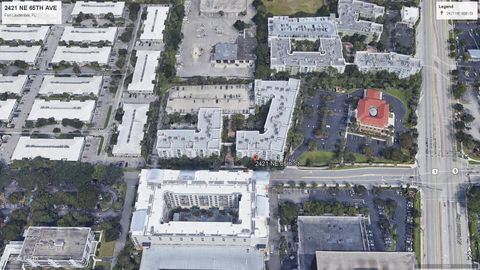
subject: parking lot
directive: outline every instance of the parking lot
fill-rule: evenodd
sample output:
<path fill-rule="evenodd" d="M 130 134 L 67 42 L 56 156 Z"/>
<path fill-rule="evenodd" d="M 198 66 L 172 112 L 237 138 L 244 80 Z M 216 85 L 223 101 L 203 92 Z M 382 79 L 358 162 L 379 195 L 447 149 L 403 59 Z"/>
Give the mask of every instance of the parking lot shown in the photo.
<path fill-rule="evenodd" d="M 369 190 L 364 193 L 355 193 L 352 188 L 319 188 L 317 189 L 285 189 L 282 193 L 278 194 L 280 203 L 288 201 L 295 203 L 300 204 L 308 200 L 313 200 L 327 202 L 339 202 L 359 208 L 367 208 L 370 220 L 370 226 L 367 226 L 368 242 L 372 251 L 412 251 L 413 219 L 413 198 L 403 193 L 401 189 L 377 189 Z M 388 228 L 381 227 L 386 224 L 390 224 Z"/>
<path fill-rule="evenodd" d="M 181 77 L 206 76 L 240 77 L 245 78 L 253 76 L 253 68 L 243 68 L 237 67 L 217 68 L 213 66 L 210 61 L 215 44 L 225 42 L 234 43 L 239 35 L 239 32 L 233 26 L 236 20 L 241 20 L 251 24 L 251 19 L 255 14 L 255 10 L 251 4 L 252 0 L 246 0 L 247 11 L 245 16 L 208 16 L 200 15 L 200 0 L 190 0 L 185 3 L 186 16 L 182 26 L 183 40 L 178 54 L 177 71 L 177 75 Z"/>
<path fill-rule="evenodd" d="M 336 151 L 340 145 L 341 141 L 345 134 L 347 123 L 348 106 L 346 102 L 348 95 L 346 94 L 323 91 L 317 91 L 315 96 L 305 103 L 305 106 L 310 106 L 313 112 L 309 113 L 304 110 L 303 127 L 304 143 L 295 150 L 291 157 L 293 159 L 297 159 L 303 152 L 308 151 L 308 146 L 309 142 L 313 141 L 317 144 L 317 150 Z M 324 116 L 326 118 L 325 125 L 322 124 Z"/>

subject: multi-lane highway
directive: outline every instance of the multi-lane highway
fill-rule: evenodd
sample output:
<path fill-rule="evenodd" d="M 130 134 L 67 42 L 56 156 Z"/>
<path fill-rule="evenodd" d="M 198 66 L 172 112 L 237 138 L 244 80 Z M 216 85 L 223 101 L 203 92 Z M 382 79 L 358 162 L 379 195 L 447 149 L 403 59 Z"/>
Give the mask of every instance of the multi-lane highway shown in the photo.
<path fill-rule="evenodd" d="M 435 1 L 423 1 L 422 8 L 422 21 L 417 30 L 417 57 L 421 58 L 424 64 L 423 75 L 423 89 L 418 109 L 419 121 L 418 129 L 419 133 L 419 150 L 417 155 L 419 176 L 419 182 L 425 185 L 438 187 L 431 189 L 423 189 L 422 204 L 423 209 L 422 228 L 423 236 L 421 265 L 430 268 L 469 268 L 471 264 L 468 253 L 469 248 L 466 208 L 461 203 L 464 198 L 460 191 L 460 185 L 466 181 L 464 173 L 457 173 L 465 170 L 466 164 L 463 160 L 456 157 L 455 139 L 452 128 L 452 105 L 449 90 L 449 72 L 453 65 L 453 61 L 449 59 L 447 46 L 448 32 L 451 28 L 447 21 L 435 20 Z"/>

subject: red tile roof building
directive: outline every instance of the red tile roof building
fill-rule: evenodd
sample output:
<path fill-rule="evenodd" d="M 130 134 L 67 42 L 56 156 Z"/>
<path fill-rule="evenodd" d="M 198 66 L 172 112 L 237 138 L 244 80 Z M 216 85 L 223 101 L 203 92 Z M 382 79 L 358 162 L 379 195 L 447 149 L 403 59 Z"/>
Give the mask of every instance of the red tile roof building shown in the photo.
<path fill-rule="evenodd" d="M 359 131 L 370 133 L 374 133 L 384 135 L 387 133 L 389 125 L 389 105 L 386 101 L 382 99 L 382 92 L 374 89 L 369 88 L 364 91 L 364 97 L 359 100 L 356 112 L 356 117 Z"/>

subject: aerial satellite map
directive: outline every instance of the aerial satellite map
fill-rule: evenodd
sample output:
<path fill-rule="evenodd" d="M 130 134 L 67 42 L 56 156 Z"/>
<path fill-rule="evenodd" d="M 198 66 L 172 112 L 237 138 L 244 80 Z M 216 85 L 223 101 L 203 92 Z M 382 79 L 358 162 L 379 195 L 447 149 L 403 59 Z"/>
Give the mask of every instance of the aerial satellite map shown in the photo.
<path fill-rule="evenodd" d="M 478 0 L 73 0 L 0 0 L 0 270 L 75 269 L 100 270 L 395 270 L 418 269 L 480 269 L 480 4 Z"/>

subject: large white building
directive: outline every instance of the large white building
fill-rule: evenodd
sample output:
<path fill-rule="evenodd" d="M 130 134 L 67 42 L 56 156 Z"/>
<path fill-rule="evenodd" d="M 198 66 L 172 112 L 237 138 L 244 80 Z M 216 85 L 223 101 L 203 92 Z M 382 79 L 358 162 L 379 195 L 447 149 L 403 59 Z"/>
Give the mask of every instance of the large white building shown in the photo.
<path fill-rule="evenodd" d="M 72 63 L 83 64 L 87 64 L 91 63 L 96 62 L 101 65 L 105 65 L 109 63 L 108 62 L 111 50 L 111 47 L 100 47 L 102 48 L 94 47 L 89 47 L 85 48 L 81 47 L 74 47 L 58 46 L 52 59 L 51 63 L 57 64 L 63 61 Z"/>
<path fill-rule="evenodd" d="M 7 46 L 0 46 L 0 62 L 12 62 L 17 60 L 22 61 L 28 64 L 34 64 L 42 46 L 17 46 L 13 47 Z"/>
<path fill-rule="evenodd" d="M 11 158 L 13 160 L 32 159 L 36 157 L 41 157 L 52 160 L 79 161 L 85 142 L 84 137 L 75 137 L 72 139 L 41 139 L 26 137 L 20 137 L 16 147 Z"/>
<path fill-rule="evenodd" d="M 218 108 L 201 108 L 198 113 L 198 121 L 196 130 L 194 129 L 180 129 L 158 130 L 157 135 L 156 149 L 159 157 L 162 158 L 172 158 L 186 156 L 190 158 L 201 157 L 208 157 L 214 155 L 220 156 L 221 148 L 221 136 L 223 124 L 222 110 Z"/>
<path fill-rule="evenodd" d="M 8 122 L 11 120 L 13 113 L 14 110 L 17 104 L 17 100 L 15 99 L 8 99 L 6 100 L 0 100 L 0 121 L 7 122 Z"/>
<path fill-rule="evenodd" d="M 154 51 L 138 50 L 136 53 L 137 60 L 135 66 L 135 68 L 132 80 L 128 87 L 128 91 L 130 92 L 148 94 L 153 94 L 155 84 L 156 72 L 156 68 L 158 65 L 158 61 L 160 57 L 161 51 Z"/>
<path fill-rule="evenodd" d="M 105 2 L 83 1 L 76 1 L 76 2 L 71 14 L 75 16 L 81 13 L 86 14 L 90 14 L 96 16 L 101 16 L 106 14 L 111 13 L 116 17 L 121 17 L 125 6 L 125 1 L 111 2 L 112 1 Z"/>
<path fill-rule="evenodd" d="M 300 80 L 296 79 L 290 79 L 287 81 L 269 81 L 255 80 L 255 105 L 263 105 L 271 100 L 269 111 L 266 120 L 263 133 L 256 131 L 237 131 L 236 136 L 236 154 L 238 158 L 247 157 L 251 157 L 255 155 L 264 160 L 269 160 L 282 161 L 285 149 L 289 129 L 291 125 L 292 118 L 300 85 Z"/>
<path fill-rule="evenodd" d="M 372 53 L 365 51 L 356 51 L 355 57 L 354 64 L 357 65 L 360 72 L 379 71 L 383 70 L 397 74 L 399 78 L 406 78 L 419 72 L 422 67 L 422 63 L 420 59 L 414 58 L 408 55 L 405 55 L 392 52 L 388 53 Z"/>
<path fill-rule="evenodd" d="M 28 78 L 27 75 L 9 76 L 4 76 L 0 74 L 0 93 L 9 93 L 17 95 L 20 95 L 26 83 Z"/>
<path fill-rule="evenodd" d="M 141 170 L 135 206 L 130 228 L 130 232 L 134 243 L 137 248 L 159 245 L 186 246 L 223 246 L 227 248 L 236 246 L 265 247 L 268 242 L 268 222 L 269 216 L 268 189 L 269 177 L 267 172 L 241 171 L 186 171 L 153 169 L 153 170 Z M 178 210 L 180 208 L 187 209 L 198 208 L 215 212 L 223 210 L 227 213 L 233 213 L 227 220 L 225 215 L 216 214 L 210 219 L 201 221 L 192 217 L 182 215 Z"/>
<path fill-rule="evenodd" d="M 328 17 L 315 17 L 293 18 L 285 16 L 275 16 L 268 19 L 269 40 L 270 52 L 270 67 L 278 72 L 287 71 L 294 74 L 307 72 L 320 71 L 331 67 L 337 69 L 339 73 L 344 71 L 346 64 L 343 56 L 341 40 L 337 32 L 337 27 L 334 21 Z M 318 42 L 318 49 L 311 51 L 294 51 L 292 47 L 292 43 L 305 40 Z"/>
<path fill-rule="evenodd" d="M 123 107 L 124 114 L 123 115 L 122 122 L 118 128 L 119 133 L 117 141 L 117 144 L 113 146 L 112 153 L 115 156 L 120 156 L 137 157 L 141 156 L 141 142 L 144 137 L 144 127 L 147 122 L 147 115 L 149 108 L 149 104 L 124 104 Z"/>
<path fill-rule="evenodd" d="M 90 228 L 84 227 L 42 227 L 30 226 L 24 233 L 24 240 L 11 242 L 6 248 L 2 257 L 2 269 L 14 269 L 7 266 L 16 263 L 20 267 L 17 269 L 34 268 L 86 268 L 90 262 L 90 258 L 95 255 L 97 244 L 93 233 Z"/>
<path fill-rule="evenodd" d="M 102 83 L 102 76 L 84 77 L 58 77 L 50 75 L 45 75 L 41 86 L 39 91 L 39 95 L 49 96 L 52 95 L 58 95 L 67 94 L 76 96 L 87 95 L 93 95 L 97 96 L 100 90 Z"/>
<path fill-rule="evenodd" d="M 338 0 L 338 12 L 339 16 L 337 20 L 337 24 L 338 32 L 344 35 L 362 34 L 367 36 L 367 41 L 374 40 L 378 42 L 383 31 L 383 25 L 375 22 L 376 19 L 385 14 L 385 8 L 371 3 L 355 0 Z"/>
<path fill-rule="evenodd" d="M 34 121 L 38 120 L 40 118 L 48 119 L 49 118 L 53 118 L 59 122 L 63 119 L 77 119 L 83 122 L 88 123 L 91 121 L 95 107 L 95 100 L 91 100 L 81 101 L 77 100 L 63 101 L 53 100 L 49 101 L 41 99 L 36 99 L 33 104 L 32 108 L 27 120 Z"/>
<path fill-rule="evenodd" d="M 49 26 L 28 26 L 24 25 L 18 26 L 14 26 L 0 25 L 0 39 L 7 41 L 19 40 L 24 41 L 29 41 L 33 42 L 38 41 L 44 41 L 48 32 L 50 28 Z"/>
<path fill-rule="evenodd" d="M 85 43 L 87 44 L 92 43 L 105 42 L 113 44 L 117 33 L 117 27 L 97 28 L 99 27 L 93 28 L 84 28 L 78 27 L 66 26 L 62 35 L 61 40 L 68 43 L 70 42 L 79 43 Z"/>
<path fill-rule="evenodd" d="M 144 20 L 144 25 L 142 33 L 140 36 L 140 40 L 145 40 L 158 41 L 163 39 L 163 32 L 165 28 L 165 24 L 168 14 L 170 6 L 166 5 L 167 6 L 147 6 L 147 16 L 145 22 Z"/>

